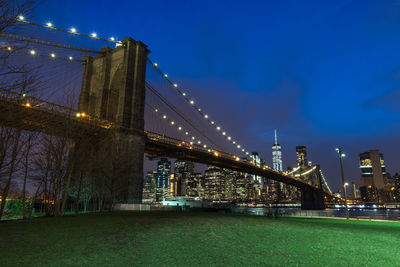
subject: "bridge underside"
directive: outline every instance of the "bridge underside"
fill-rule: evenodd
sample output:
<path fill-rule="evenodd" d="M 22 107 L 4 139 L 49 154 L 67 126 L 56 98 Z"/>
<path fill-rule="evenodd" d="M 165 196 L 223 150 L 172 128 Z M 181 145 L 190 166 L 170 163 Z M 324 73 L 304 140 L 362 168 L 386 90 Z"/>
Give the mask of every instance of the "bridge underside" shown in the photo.
<path fill-rule="evenodd" d="M 72 137 L 70 138 L 92 135 L 101 135 L 109 131 L 109 126 L 106 124 L 102 124 L 95 120 L 77 118 L 75 114 L 72 110 L 67 113 L 54 112 L 50 110 L 32 105 L 31 103 L 29 107 L 26 104 L 31 102 L 11 101 L 6 98 L 0 97 L 0 118 L 1 126 L 5 126 L 25 130 L 36 132 L 42 132 L 51 135 Z"/>

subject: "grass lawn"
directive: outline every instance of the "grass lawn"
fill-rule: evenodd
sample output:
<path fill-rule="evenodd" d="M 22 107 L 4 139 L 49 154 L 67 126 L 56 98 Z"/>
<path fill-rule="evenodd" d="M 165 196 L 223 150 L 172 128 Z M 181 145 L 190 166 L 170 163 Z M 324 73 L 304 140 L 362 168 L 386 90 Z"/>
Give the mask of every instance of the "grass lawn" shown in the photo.
<path fill-rule="evenodd" d="M 0 222 L 0 266 L 36 266 L 41 265 L 64 266 L 75 266 L 79 265 L 104 266 L 118 265 L 123 266 L 400 266 L 400 223 L 388 222 L 350 221 L 326 219 L 282 218 L 277 219 L 258 216 L 232 215 L 209 213 L 134 212 L 99 213 L 85 214 L 60 218 L 41 218 L 28 222 Z"/>

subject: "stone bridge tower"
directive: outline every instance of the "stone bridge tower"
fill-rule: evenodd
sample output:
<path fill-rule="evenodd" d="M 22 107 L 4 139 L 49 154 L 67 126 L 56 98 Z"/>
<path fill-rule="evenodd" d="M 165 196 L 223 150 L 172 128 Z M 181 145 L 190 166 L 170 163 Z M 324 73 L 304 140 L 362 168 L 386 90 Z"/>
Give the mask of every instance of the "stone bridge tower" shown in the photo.
<path fill-rule="evenodd" d="M 146 62 L 149 51 L 146 45 L 130 38 L 122 40 L 122 45 L 114 49 L 103 48 L 99 57 L 85 57 L 85 67 L 78 107 L 79 111 L 95 117 L 115 123 L 116 127 L 108 137 L 96 137 L 91 140 L 81 140 L 77 142 L 76 152 L 85 158 L 100 158 L 100 160 L 92 160 L 98 166 L 93 166 L 94 169 L 102 168 L 103 172 L 108 174 L 109 179 L 113 179 L 115 187 L 114 198 L 118 203 L 141 203 L 143 182 L 143 165 L 145 138 L 144 133 L 145 81 Z M 104 157 L 96 157 L 102 153 Z"/>

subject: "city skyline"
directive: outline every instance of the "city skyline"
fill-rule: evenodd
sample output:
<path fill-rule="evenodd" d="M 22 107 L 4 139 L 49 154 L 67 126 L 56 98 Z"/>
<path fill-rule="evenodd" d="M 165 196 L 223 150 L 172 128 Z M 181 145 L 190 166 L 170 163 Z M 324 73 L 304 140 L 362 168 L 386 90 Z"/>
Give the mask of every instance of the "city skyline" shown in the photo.
<path fill-rule="evenodd" d="M 340 188 L 339 162 L 334 148 L 340 146 L 346 153 L 344 164 L 346 181 L 360 183 L 357 155 L 363 151 L 378 149 L 385 155 L 388 173 L 398 172 L 399 160 L 397 156 L 399 126 L 395 123 L 400 117 L 397 102 L 400 82 L 398 78 L 400 57 L 397 48 L 400 44 L 399 36 L 400 12 L 394 1 L 377 2 L 365 1 L 362 6 L 354 2 L 340 1 L 333 3 L 299 3 L 295 1 L 284 4 L 258 2 L 244 7 L 238 2 L 231 2 L 229 7 L 222 3 L 214 3 L 211 10 L 207 4 L 190 2 L 170 3 L 151 1 L 144 3 L 135 3 L 135 16 L 129 16 L 129 8 L 122 9 L 110 3 L 101 3 L 102 9 L 97 12 L 85 12 L 93 2 L 61 1 L 52 1 L 34 11 L 35 21 L 53 21 L 56 25 L 73 26 L 84 32 L 95 31 L 102 35 L 123 37 L 130 36 L 150 45 L 151 55 L 183 87 L 219 121 L 251 151 L 258 151 L 271 167 L 269 135 L 275 127 L 279 129 L 285 168 L 296 164 L 295 147 L 299 145 L 307 146 L 310 160 L 320 164 L 333 188 Z M 219 17 L 221 11 L 228 16 Z M 270 99 L 270 105 L 264 105 Z M 240 16 L 240 23 L 235 19 Z"/>

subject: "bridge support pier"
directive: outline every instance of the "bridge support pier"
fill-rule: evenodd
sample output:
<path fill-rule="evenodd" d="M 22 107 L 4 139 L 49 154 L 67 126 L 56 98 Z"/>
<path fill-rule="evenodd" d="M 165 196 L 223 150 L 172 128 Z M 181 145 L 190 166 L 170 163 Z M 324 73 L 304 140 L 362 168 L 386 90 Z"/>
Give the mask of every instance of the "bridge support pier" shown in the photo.
<path fill-rule="evenodd" d="M 325 207 L 323 195 L 321 191 L 319 190 L 312 189 L 308 188 L 303 188 L 301 191 L 301 208 L 305 210 L 321 210 L 325 209 Z"/>
<path fill-rule="evenodd" d="M 82 84 L 82 88 L 79 99 L 79 111 L 94 117 L 106 120 L 115 124 L 113 128 L 107 136 L 100 136 L 94 137 L 90 140 L 83 140 L 83 143 L 90 141 L 91 145 L 90 151 L 83 151 L 81 155 L 89 154 L 97 159 L 97 166 L 93 168 L 102 169 L 111 183 L 107 186 L 113 188 L 110 194 L 110 202 L 127 203 L 141 203 L 143 186 L 143 165 L 145 138 L 144 131 L 145 81 L 146 64 L 149 51 L 146 45 L 127 37 L 121 42 L 121 46 L 114 49 L 104 48 L 98 57 L 85 57 L 85 67 Z"/>

